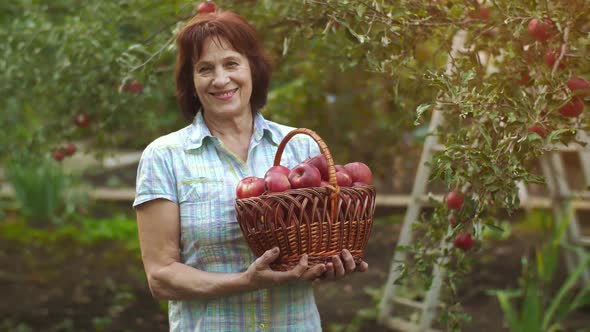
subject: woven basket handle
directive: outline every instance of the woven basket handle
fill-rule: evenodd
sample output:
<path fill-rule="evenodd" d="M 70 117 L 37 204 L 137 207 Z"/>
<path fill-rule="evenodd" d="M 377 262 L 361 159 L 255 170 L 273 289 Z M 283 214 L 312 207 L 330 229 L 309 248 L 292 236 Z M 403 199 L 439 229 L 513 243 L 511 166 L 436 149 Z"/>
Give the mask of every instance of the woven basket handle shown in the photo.
<path fill-rule="evenodd" d="M 326 144 L 320 136 L 313 131 L 309 129 L 303 128 L 299 128 L 293 130 L 286 135 L 281 142 L 276 153 L 274 161 L 274 166 L 280 165 L 282 154 L 286 145 L 291 138 L 297 134 L 305 134 L 311 137 L 318 145 L 322 154 L 326 157 L 327 165 L 328 163 L 329 179 L 329 183 L 334 189 L 330 196 L 331 202 L 333 207 L 335 207 L 337 198 L 340 188 L 337 183 L 336 172 L 333 159 L 329 150 Z M 334 218 L 335 208 L 332 208 L 332 218 Z"/>

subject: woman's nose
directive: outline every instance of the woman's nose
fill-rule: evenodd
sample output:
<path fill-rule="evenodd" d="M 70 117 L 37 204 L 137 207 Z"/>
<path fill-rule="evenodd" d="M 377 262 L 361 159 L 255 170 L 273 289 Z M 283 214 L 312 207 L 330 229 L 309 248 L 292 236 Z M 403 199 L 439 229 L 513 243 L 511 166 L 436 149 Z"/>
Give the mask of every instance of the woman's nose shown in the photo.
<path fill-rule="evenodd" d="M 222 87 L 226 85 L 229 81 L 229 76 L 227 72 L 225 70 L 221 69 L 222 70 L 216 70 L 213 82 L 213 86 L 218 87 Z"/>

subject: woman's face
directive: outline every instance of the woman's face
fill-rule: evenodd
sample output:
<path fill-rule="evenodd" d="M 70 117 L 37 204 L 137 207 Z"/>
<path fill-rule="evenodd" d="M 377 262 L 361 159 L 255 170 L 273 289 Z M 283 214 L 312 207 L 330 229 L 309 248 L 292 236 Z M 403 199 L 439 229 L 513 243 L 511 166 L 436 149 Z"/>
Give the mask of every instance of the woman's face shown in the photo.
<path fill-rule="evenodd" d="M 252 92 L 252 78 L 248 59 L 243 55 L 235 51 L 226 39 L 210 38 L 205 42 L 201 56 L 194 66 L 194 73 L 193 77 L 195 89 L 204 111 L 209 116 L 220 116 L 224 117 L 240 115 L 246 112 L 251 112 L 250 99 Z"/>

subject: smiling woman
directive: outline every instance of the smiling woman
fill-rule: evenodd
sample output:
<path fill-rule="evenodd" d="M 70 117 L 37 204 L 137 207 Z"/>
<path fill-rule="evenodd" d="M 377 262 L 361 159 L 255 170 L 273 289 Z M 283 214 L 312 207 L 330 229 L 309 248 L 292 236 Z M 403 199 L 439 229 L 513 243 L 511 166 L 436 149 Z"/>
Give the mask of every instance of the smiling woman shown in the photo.
<path fill-rule="evenodd" d="M 258 112 L 266 103 L 272 68 L 269 57 L 264 51 L 261 44 L 256 35 L 255 28 L 236 13 L 219 11 L 208 15 L 198 15 L 185 26 L 179 33 L 177 37 L 178 50 L 176 70 L 177 97 L 183 114 L 190 123 L 195 115 L 202 107 L 201 101 L 197 96 L 193 76 L 199 61 L 204 61 L 203 52 L 213 43 L 219 51 L 225 51 L 238 58 L 232 60 L 247 60 L 247 66 L 250 71 L 252 86 L 252 95 L 250 101 L 251 108 L 254 113 Z"/>
<path fill-rule="evenodd" d="M 251 70 L 247 58 L 234 50 L 226 39 L 209 37 L 205 42 L 206 46 L 194 68 L 194 85 L 198 99 L 204 111 L 205 122 L 210 122 L 209 118 L 213 116 L 212 112 L 218 113 L 219 116 L 230 115 L 251 114 L 250 99 L 252 92 Z"/>
<path fill-rule="evenodd" d="M 142 257 L 150 289 L 154 297 L 169 300 L 169 318 L 171 331 L 250 331 L 259 330 L 286 331 L 319 331 L 321 326 L 311 281 L 334 280 L 356 271 L 365 271 L 368 266 L 364 261 L 357 265 L 346 249 L 329 263 L 308 266 L 307 256 L 303 256 L 298 265 L 287 271 L 273 271 L 269 265 L 279 257 L 279 248 L 270 249 L 259 257 L 254 256 L 242 234 L 234 209 L 237 182 L 248 176 L 262 177 L 273 164 L 278 145 L 293 128 L 266 120 L 258 111 L 266 104 L 271 67 L 252 26 L 235 13 L 217 11 L 196 16 L 177 35 L 178 51 L 176 72 L 177 98 L 182 113 L 190 123 L 187 127 L 156 139 L 143 152 L 138 169 L 135 202 Z M 319 153 L 318 145 L 310 138 L 294 140 L 283 152 L 282 165 L 292 168 L 304 160 Z"/>

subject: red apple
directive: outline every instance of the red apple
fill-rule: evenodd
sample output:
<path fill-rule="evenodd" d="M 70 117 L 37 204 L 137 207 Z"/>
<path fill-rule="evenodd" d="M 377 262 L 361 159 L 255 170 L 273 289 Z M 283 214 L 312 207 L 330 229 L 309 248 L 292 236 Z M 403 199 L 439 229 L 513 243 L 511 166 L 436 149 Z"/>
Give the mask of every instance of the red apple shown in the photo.
<path fill-rule="evenodd" d="M 209 1 L 204 2 L 200 3 L 197 9 L 198 14 L 202 14 L 211 13 L 215 12 L 217 8 L 214 2 L 209 0 Z"/>
<path fill-rule="evenodd" d="M 251 197 L 255 197 L 259 196 L 263 194 L 265 190 L 265 181 L 257 177 L 252 176 L 242 179 L 238 184 L 236 190 L 236 196 L 240 199 Z"/>
<path fill-rule="evenodd" d="M 310 164 L 314 166 L 319 170 L 321 174 L 322 180 L 328 181 L 329 179 L 329 172 L 328 165 L 326 157 L 322 154 L 319 154 L 315 156 L 307 159 L 303 162 Z"/>
<path fill-rule="evenodd" d="M 142 92 L 143 88 L 142 84 L 141 83 L 137 81 L 133 81 L 130 85 L 129 87 L 129 91 L 133 93 L 139 94 Z"/>
<path fill-rule="evenodd" d="M 559 56 L 559 51 L 552 48 L 548 48 L 546 52 L 545 57 L 545 62 L 548 67 L 552 69 Z M 559 69 L 564 69 L 565 67 L 565 55 L 560 62 L 558 66 Z"/>
<path fill-rule="evenodd" d="M 327 187 L 331 185 L 328 181 L 326 181 L 322 180 L 320 184 L 320 187 Z"/>
<path fill-rule="evenodd" d="M 454 246 L 464 251 L 468 251 L 469 250 L 474 246 L 475 242 L 472 237 L 470 233 L 468 232 L 463 231 L 456 235 L 456 236 L 454 240 Z"/>
<path fill-rule="evenodd" d="M 90 123 L 90 119 L 88 114 L 84 112 L 80 112 L 82 113 L 77 114 L 74 119 L 75 124 L 79 127 L 82 128 L 88 127 L 88 126 Z"/>
<path fill-rule="evenodd" d="M 340 171 L 347 172 L 348 172 L 344 166 L 339 164 L 337 164 L 335 165 L 334 166 L 336 172 Z"/>
<path fill-rule="evenodd" d="M 576 77 L 572 77 L 566 84 L 569 89 L 574 93 L 581 98 L 587 97 L 590 96 L 590 84 L 589 82 L 582 78 Z"/>
<path fill-rule="evenodd" d="M 449 222 L 452 227 L 456 227 L 457 225 L 457 223 L 456 218 L 454 214 L 451 214 L 449 218 Z"/>
<path fill-rule="evenodd" d="M 73 155 L 76 151 L 76 146 L 74 144 L 70 143 L 69 144 L 68 143 L 64 149 L 65 154 L 69 156 Z"/>
<path fill-rule="evenodd" d="M 264 180 L 265 186 L 266 191 L 271 193 L 278 192 L 282 192 L 291 189 L 291 184 L 288 177 L 282 173 L 278 172 L 272 172 L 265 176 Z"/>
<path fill-rule="evenodd" d="M 365 164 L 361 162 L 352 162 L 343 166 L 348 172 L 351 176 L 353 182 L 361 182 L 370 185 L 372 182 L 372 173 L 369 167 Z"/>
<path fill-rule="evenodd" d="M 352 184 L 352 179 L 349 173 L 345 171 L 337 171 L 336 174 L 336 178 L 338 186 L 343 187 L 350 187 Z"/>
<path fill-rule="evenodd" d="M 470 12 L 469 15 L 471 18 L 485 21 L 489 20 L 490 16 L 490 13 L 488 8 L 483 6 L 478 6 L 480 7 L 476 10 Z"/>
<path fill-rule="evenodd" d="M 528 27 L 528 31 L 529 35 L 538 41 L 543 42 L 549 40 L 554 34 L 553 29 L 553 25 L 552 20 L 546 19 L 542 22 L 534 18 L 529 22 Z"/>
<path fill-rule="evenodd" d="M 535 133 L 544 138 L 547 135 L 548 131 L 544 125 L 540 123 L 535 123 L 526 130 L 530 133 Z"/>
<path fill-rule="evenodd" d="M 562 116 L 567 117 L 576 117 L 580 115 L 583 111 L 585 106 L 583 101 L 582 99 L 578 97 L 573 97 L 572 100 L 560 108 L 558 111 Z"/>
<path fill-rule="evenodd" d="M 306 163 L 301 163 L 292 169 L 288 177 L 288 179 L 294 189 L 300 188 L 319 187 L 321 184 L 321 174 L 319 170 L 314 166 Z"/>
<path fill-rule="evenodd" d="M 58 161 L 62 161 L 65 157 L 65 155 L 63 151 L 62 150 L 58 150 L 53 153 L 53 155 L 54 159 Z"/>
<path fill-rule="evenodd" d="M 270 173 L 276 172 L 286 175 L 284 176 L 288 176 L 290 172 L 290 170 L 286 167 L 282 165 L 276 165 L 278 166 L 273 166 L 270 168 L 268 170 L 265 175 L 265 177 Z"/>
<path fill-rule="evenodd" d="M 353 187 L 357 186 L 361 186 L 368 185 L 362 182 L 353 182 L 352 185 Z"/>
<path fill-rule="evenodd" d="M 447 199 L 447 207 L 450 209 L 456 210 L 460 209 L 463 205 L 464 201 L 464 195 L 458 190 L 456 189 L 454 190 L 448 194 Z"/>

